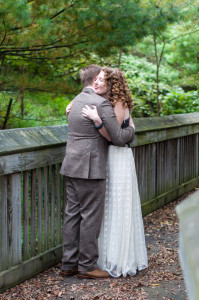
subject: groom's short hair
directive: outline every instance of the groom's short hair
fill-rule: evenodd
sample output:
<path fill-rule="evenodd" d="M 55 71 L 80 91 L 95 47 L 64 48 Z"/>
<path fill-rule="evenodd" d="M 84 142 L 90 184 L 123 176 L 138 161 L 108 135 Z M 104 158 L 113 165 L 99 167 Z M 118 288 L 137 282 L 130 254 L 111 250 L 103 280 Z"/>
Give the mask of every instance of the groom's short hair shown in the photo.
<path fill-rule="evenodd" d="M 82 83 L 85 87 L 92 84 L 96 76 L 100 73 L 101 69 L 101 67 L 97 65 L 93 64 L 90 65 L 85 67 L 81 69 L 80 74 L 81 81 Z"/>

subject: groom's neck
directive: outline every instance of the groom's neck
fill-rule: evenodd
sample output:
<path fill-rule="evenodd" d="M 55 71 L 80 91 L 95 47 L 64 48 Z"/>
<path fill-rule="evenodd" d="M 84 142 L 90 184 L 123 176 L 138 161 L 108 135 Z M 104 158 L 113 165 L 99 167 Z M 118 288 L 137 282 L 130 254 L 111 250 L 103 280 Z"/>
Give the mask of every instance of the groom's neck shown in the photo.
<path fill-rule="evenodd" d="M 86 86 L 86 88 L 90 88 L 94 90 L 95 92 L 94 86 L 90 85 Z"/>

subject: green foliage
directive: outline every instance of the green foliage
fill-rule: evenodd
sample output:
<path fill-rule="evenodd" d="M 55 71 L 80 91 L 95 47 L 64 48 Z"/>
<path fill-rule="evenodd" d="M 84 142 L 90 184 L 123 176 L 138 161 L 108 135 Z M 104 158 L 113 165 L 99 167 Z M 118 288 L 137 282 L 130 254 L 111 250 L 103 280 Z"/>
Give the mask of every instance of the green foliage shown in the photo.
<path fill-rule="evenodd" d="M 199 95 L 198 91 L 196 91 L 184 92 L 182 88 L 176 87 L 169 92 L 168 92 L 162 100 L 162 115 L 178 114 L 185 113 L 199 112 L 199 103 L 198 98 L 199 100 Z"/>
<path fill-rule="evenodd" d="M 73 89 L 73 93 L 79 84 L 72 75 L 83 66 L 91 61 L 91 52 L 95 51 L 103 55 L 110 54 L 110 48 L 124 46 L 141 37 L 146 33 L 147 23 L 144 19 L 147 14 L 147 8 L 140 7 L 140 1 L 132 1 L 126 0 L 121 4 L 119 0 L 109 0 L 108 2 L 95 0 L 65 1 L 66 0 L 43 1 L 31 1 L 23 0 L 19 1 L 7 0 L 1 1 L 0 12 L 1 19 L 0 26 L 0 49 L 1 65 L 0 76 L 1 90 L 7 90 L 11 91 L 21 89 L 28 90 L 64 93 L 71 92 L 71 86 Z M 141 32 L 140 27 L 144 29 Z"/>
<path fill-rule="evenodd" d="M 13 97 L 14 100 L 11 108 L 10 117 L 6 128 L 21 128 L 25 127 L 46 126 L 59 125 L 66 124 L 67 120 L 65 113 L 65 108 L 69 103 L 73 97 L 72 95 L 66 99 L 66 97 L 59 95 L 52 98 L 52 94 L 42 93 L 25 93 L 24 97 L 25 107 L 24 111 L 24 115 L 22 118 L 20 111 L 20 103 L 17 96 Z M 2 101 L 4 105 L 0 109 L 0 117 L 2 125 L 5 117 L 5 112 L 7 109 L 10 98 L 9 98 L 7 93 L 0 93 L 0 101 Z"/>
<path fill-rule="evenodd" d="M 178 78 L 176 78 L 175 84 L 182 86 L 188 85 L 191 87 L 188 89 L 194 89 L 199 87 L 198 81 L 199 61 L 198 55 L 199 49 L 198 41 L 199 37 L 199 30 L 198 23 L 196 24 L 192 21 L 189 20 L 171 25 L 169 25 L 166 30 L 163 34 L 165 43 L 164 54 L 162 62 L 163 66 L 170 66 L 170 69 L 176 70 L 179 73 Z M 155 61 L 153 37 L 149 35 L 145 38 L 133 48 L 133 54 L 145 57 L 150 61 L 154 63 Z M 160 53 L 162 46 L 162 39 L 159 39 L 157 45 L 158 53 Z M 160 71 L 162 67 L 161 65 Z"/>
<path fill-rule="evenodd" d="M 129 86 L 131 89 L 134 100 L 134 110 L 132 114 L 135 117 L 140 117 L 155 116 L 157 112 L 156 98 L 155 65 L 143 58 L 136 57 L 131 55 L 123 55 L 121 64 L 121 68 L 125 73 Z M 173 86 L 172 84 L 178 77 L 179 73 L 175 70 L 168 66 L 164 65 L 161 69 L 160 76 L 160 106 L 161 108 L 160 115 L 164 115 L 184 113 L 199 111 L 199 102 L 198 100 L 199 96 L 197 91 L 193 91 L 185 92 L 181 87 Z"/>
<path fill-rule="evenodd" d="M 65 98 L 70 100 L 80 91 L 81 87 L 78 73 L 80 68 L 91 63 L 108 64 L 113 66 L 117 65 L 118 54 L 119 50 L 126 51 L 128 55 L 122 57 L 121 67 L 125 72 L 135 100 L 134 116 L 144 116 L 155 115 L 157 111 L 155 78 L 156 74 L 154 48 L 152 36 L 157 36 L 157 47 L 159 54 L 161 50 L 161 41 L 173 38 L 176 30 L 180 32 L 180 25 L 167 26 L 185 17 L 193 20 L 185 22 L 190 29 L 193 21 L 197 27 L 197 5 L 187 6 L 186 1 L 178 0 L 126 0 L 122 1 L 118 0 L 86 0 L 72 1 L 60 0 L 48 1 L 8 0 L 4 1 L 0 0 L 0 56 L 1 60 L 0 77 L 0 96 L 2 104 L 0 108 L 0 126 L 4 122 L 10 97 L 14 98 L 7 127 L 16 127 L 60 124 L 65 123 L 65 107 L 69 101 Z M 187 81 L 195 81 L 196 76 L 192 76 L 192 72 L 198 72 L 197 55 L 197 47 L 191 46 L 193 39 L 188 36 L 181 40 L 181 44 L 173 41 L 165 49 L 164 65 L 160 69 L 160 94 L 161 114 L 172 113 L 169 95 L 173 93 L 180 94 L 179 100 L 184 97 L 185 101 L 190 102 L 187 95 L 183 95 L 172 87 L 173 83 L 183 85 L 183 78 L 187 77 Z M 127 51 L 133 46 L 134 59 Z M 180 111 L 176 103 L 173 107 L 174 111 Z M 197 32 L 193 43 L 197 45 Z M 177 54 L 170 54 L 174 48 Z M 189 109 L 184 104 L 184 110 Z M 143 36 L 147 37 L 141 42 Z"/>
<path fill-rule="evenodd" d="M 187 75 L 196 74 L 199 70 L 199 59 L 198 55 L 199 51 L 199 46 L 198 42 L 199 36 L 199 28 L 198 28 L 194 30 L 190 30 L 191 34 L 184 36 L 182 35 L 179 39 L 168 45 L 166 53 L 166 61 L 171 65 L 176 67 L 180 70 L 185 71 Z M 181 34 L 179 26 L 175 26 L 172 30 L 174 32 L 178 32 L 179 36 Z M 174 50 L 176 51 L 171 51 Z"/>

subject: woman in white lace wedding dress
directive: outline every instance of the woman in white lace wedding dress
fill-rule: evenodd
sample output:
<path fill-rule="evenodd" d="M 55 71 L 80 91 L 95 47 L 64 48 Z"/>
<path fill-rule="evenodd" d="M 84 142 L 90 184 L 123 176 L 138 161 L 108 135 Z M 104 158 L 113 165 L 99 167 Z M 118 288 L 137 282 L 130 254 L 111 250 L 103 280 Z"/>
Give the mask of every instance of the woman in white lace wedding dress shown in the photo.
<path fill-rule="evenodd" d="M 99 258 L 98 263 L 100 268 L 109 272 L 111 276 L 116 277 L 136 274 L 137 270 L 141 270 L 148 267 L 147 253 L 146 249 L 144 231 L 139 193 L 135 165 L 132 150 L 128 145 L 121 147 L 110 145 L 108 152 L 107 168 L 106 193 L 104 213 L 99 240 Z M 96 81 L 96 93 L 108 98 L 112 103 L 117 118 L 123 128 L 129 125 L 129 108 L 132 109 L 132 100 L 128 86 L 125 77 L 119 69 L 103 68 Z M 84 116 L 93 120 L 100 120 L 96 107 L 91 110 L 88 106 L 82 109 Z M 104 127 L 99 130 L 105 138 L 110 139 Z"/>

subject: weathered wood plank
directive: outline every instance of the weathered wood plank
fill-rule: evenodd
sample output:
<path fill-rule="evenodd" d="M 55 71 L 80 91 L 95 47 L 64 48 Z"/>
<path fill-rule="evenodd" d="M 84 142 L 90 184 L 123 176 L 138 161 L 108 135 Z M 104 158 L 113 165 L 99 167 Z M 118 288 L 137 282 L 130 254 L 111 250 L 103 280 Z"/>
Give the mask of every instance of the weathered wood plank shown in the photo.
<path fill-rule="evenodd" d="M 61 166 L 61 164 L 58 164 L 57 167 L 57 243 L 60 244 L 61 242 L 61 201 L 62 197 L 61 192 L 61 175 L 59 174 Z"/>
<path fill-rule="evenodd" d="M 175 183 L 177 187 L 180 183 L 180 138 L 178 138 L 176 142 L 176 154 L 175 169 Z"/>
<path fill-rule="evenodd" d="M 42 251 L 42 218 L 43 199 L 42 190 L 43 192 L 43 179 L 42 168 L 39 168 L 38 171 L 38 214 L 38 222 L 37 220 L 38 228 L 38 253 L 41 253 Z"/>
<path fill-rule="evenodd" d="M 44 249 L 47 250 L 48 250 L 49 244 L 49 167 L 45 167 L 44 170 Z"/>
<path fill-rule="evenodd" d="M 142 193 L 143 193 L 141 184 L 142 182 L 141 166 L 140 162 L 141 164 L 141 154 L 140 147 L 135 147 L 137 148 L 133 148 L 134 159 L 135 161 L 135 165 L 137 176 L 137 178 L 139 190 L 141 201 L 145 199 L 142 197 L 144 197 Z"/>
<path fill-rule="evenodd" d="M 67 140 L 68 128 L 66 124 L 61 126 L 56 126 L 16 129 L 1 131 L 0 134 L 0 156 L 16 153 L 29 152 L 35 150 L 39 150 L 56 146 L 65 146 Z M 199 129 L 199 113 L 187 114 L 148 118 L 143 118 L 135 119 L 136 133 L 135 141 L 133 143 L 134 146 L 142 145 L 165 140 L 198 133 Z"/>
<path fill-rule="evenodd" d="M 185 136 L 194 134 L 198 133 L 199 129 L 199 125 L 194 125 L 196 126 L 189 126 L 191 127 L 187 126 L 176 128 L 174 127 L 171 129 L 157 130 L 159 129 L 152 131 L 147 131 L 149 130 L 143 131 L 143 132 L 137 129 L 136 130 L 136 135 L 134 140 L 132 144 L 134 147 L 143 145 L 148 144 L 155 143 L 167 140 Z"/>
<path fill-rule="evenodd" d="M 35 170 L 31 170 L 31 256 L 35 256 L 36 254 L 36 170 L 34 169 Z"/>
<path fill-rule="evenodd" d="M 2 293 L 7 289 L 12 287 L 28 279 L 54 265 L 60 262 L 62 255 L 62 245 L 59 245 L 33 258 L 15 266 L 1 273 L 0 274 L 0 293 Z"/>
<path fill-rule="evenodd" d="M 55 247 L 55 165 L 51 166 L 51 212 L 50 216 L 51 224 L 51 246 Z"/>
<path fill-rule="evenodd" d="M 150 163 L 149 169 L 151 170 L 151 179 L 148 178 L 149 181 L 150 179 L 151 189 L 151 195 L 150 200 L 156 197 L 156 178 L 157 174 L 156 165 L 156 156 L 157 158 L 156 144 L 152 144 L 151 147 L 152 148 L 151 151 L 151 159 L 149 159 Z"/>
<path fill-rule="evenodd" d="M 150 201 L 146 202 L 142 204 L 142 212 L 143 216 L 144 216 L 150 213 L 167 204 L 173 200 L 188 192 L 192 190 L 197 186 L 199 185 L 199 176 L 198 178 L 191 180 L 190 181 L 180 185 L 172 190 L 166 192 L 166 193 L 159 195 L 155 198 L 154 198 Z"/>
<path fill-rule="evenodd" d="M 8 248 L 9 266 L 11 266 L 20 263 L 22 259 L 22 244 L 21 246 L 22 241 L 21 236 L 21 173 L 15 173 L 13 174 L 8 176 L 8 242 L 9 240 Z"/>
<path fill-rule="evenodd" d="M 21 128 L 5 130 L 0 131 L 0 156 L 5 155 L 16 153 L 29 152 L 35 150 L 39 150 L 47 148 L 50 148 L 54 146 L 65 146 L 67 140 L 68 130 L 68 125 L 58 125 L 56 126 L 35 127 L 33 128 Z"/>
<path fill-rule="evenodd" d="M 1 157 L 0 162 L 0 177 L 1 175 L 10 174 L 16 172 L 34 169 L 41 167 L 46 167 L 44 166 L 52 165 L 57 163 L 61 163 L 64 157 L 65 153 L 65 146 L 59 147 L 55 148 L 54 148 L 37 151 L 16 154 L 4 156 Z"/>
<path fill-rule="evenodd" d="M 7 268 L 8 262 L 8 238 L 7 231 L 8 233 L 7 210 L 7 176 L 0 176 L 0 272 L 5 269 Z"/>
<path fill-rule="evenodd" d="M 24 260 L 27 260 L 29 257 L 29 172 L 27 171 L 26 170 L 23 174 L 23 256 Z"/>
<path fill-rule="evenodd" d="M 197 134 L 196 137 L 196 142 L 195 146 L 196 150 L 196 171 L 195 175 L 196 177 L 199 176 L 199 134 Z"/>

